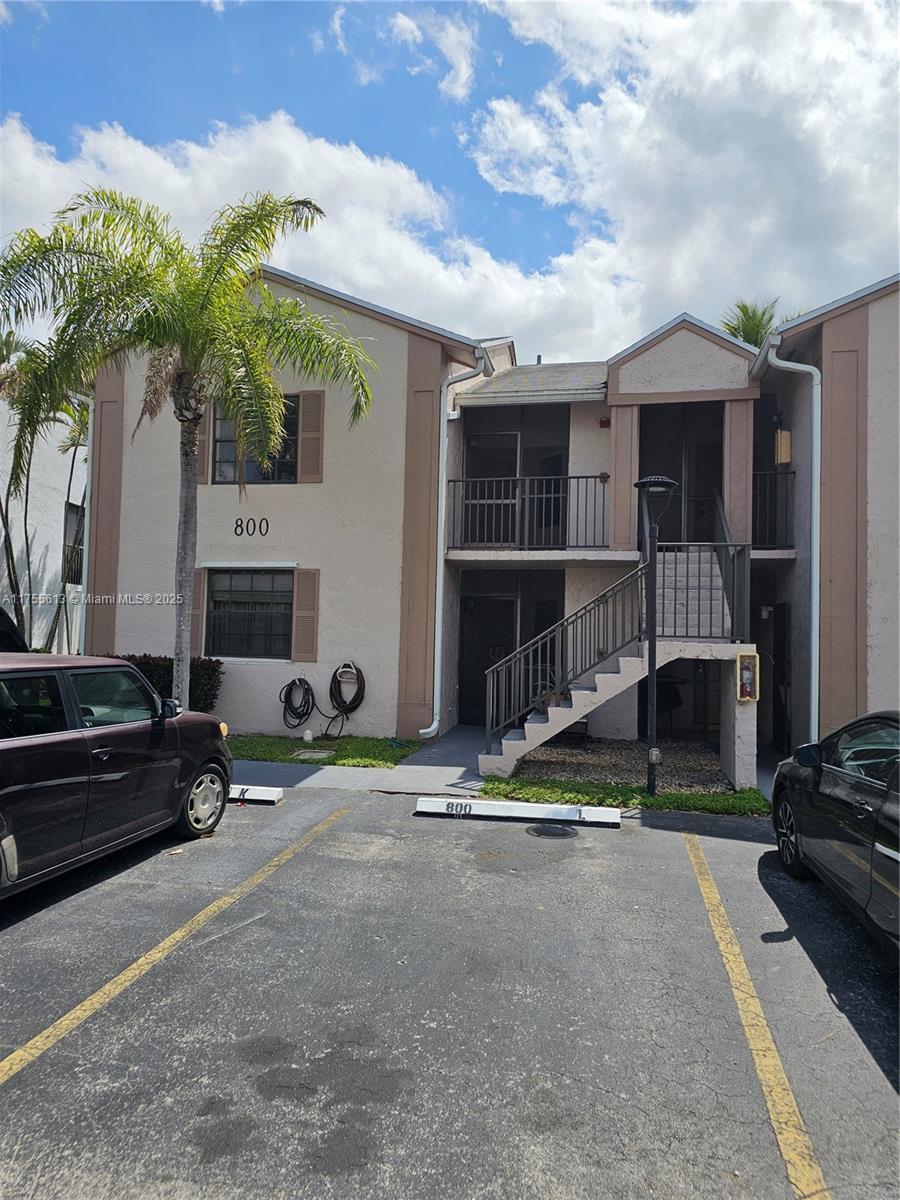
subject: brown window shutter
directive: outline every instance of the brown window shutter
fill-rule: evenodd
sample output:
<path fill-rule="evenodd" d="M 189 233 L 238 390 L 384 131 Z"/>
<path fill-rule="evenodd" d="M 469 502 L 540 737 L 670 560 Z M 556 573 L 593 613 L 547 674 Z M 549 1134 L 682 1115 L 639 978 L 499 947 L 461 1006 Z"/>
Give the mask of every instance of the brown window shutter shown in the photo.
<path fill-rule="evenodd" d="M 212 435 L 212 411 L 215 405 L 210 401 L 205 409 L 198 428 L 198 445 L 197 478 L 198 484 L 208 484 L 210 480 L 210 458 Z"/>
<path fill-rule="evenodd" d="M 194 569 L 194 586 L 193 605 L 191 615 L 190 651 L 192 656 L 202 656 L 204 652 L 204 644 L 206 597 L 206 571 L 202 569 Z"/>
<path fill-rule="evenodd" d="M 324 405 L 325 395 L 321 392 L 304 392 L 299 397 L 299 460 L 298 483 L 322 483 L 323 473 Z"/>
<path fill-rule="evenodd" d="M 314 569 L 294 569 L 293 614 L 291 660 L 295 662 L 317 662 L 318 609 L 319 601 L 319 571 Z"/>

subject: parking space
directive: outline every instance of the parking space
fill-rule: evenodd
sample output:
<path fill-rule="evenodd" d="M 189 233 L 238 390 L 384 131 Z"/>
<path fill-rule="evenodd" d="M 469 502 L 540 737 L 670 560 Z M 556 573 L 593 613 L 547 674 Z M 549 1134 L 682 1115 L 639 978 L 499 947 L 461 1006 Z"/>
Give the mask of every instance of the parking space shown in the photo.
<path fill-rule="evenodd" d="M 624 820 L 622 830 L 578 829 L 560 838 L 528 825 L 413 818 L 411 798 L 305 788 L 274 809 L 232 807 L 213 838 L 186 845 L 160 838 L 6 902 L 0 910 L 0 1041 L 7 1059 L 57 1020 L 195 916 L 288 850 L 292 855 L 238 899 L 224 907 L 119 994 L 99 1000 L 86 1018 L 6 1081 L 0 1099 L 16 1120 L 0 1123 L 0 1194 L 46 1200 L 238 1200 L 296 1197 L 488 1200 L 600 1197 L 790 1197 L 794 1195 L 684 836 L 695 833 L 724 904 L 832 1198 L 895 1196 L 896 977 L 889 960 L 817 884 L 798 884 L 778 874 L 765 821 L 654 814 Z M 329 825 L 307 839 L 333 813 L 347 809 Z"/>

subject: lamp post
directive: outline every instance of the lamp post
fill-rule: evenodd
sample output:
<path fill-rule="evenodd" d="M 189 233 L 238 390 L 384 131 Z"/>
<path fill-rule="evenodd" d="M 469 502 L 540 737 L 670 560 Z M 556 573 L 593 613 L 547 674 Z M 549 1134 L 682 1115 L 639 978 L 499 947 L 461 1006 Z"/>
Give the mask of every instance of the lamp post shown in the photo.
<path fill-rule="evenodd" d="M 648 535 L 647 556 L 647 600 L 648 673 L 647 694 L 647 793 L 651 796 L 656 796 L 656 769 L 661 757 L 657 745 L 657 708 L 656 685 L 657 643 L 657 567 L 659 520 L 665 511 L 677 486 L 674 481 L 664 476 L 646 476 L 633 484 L 639 493 L 641 503 L 646 506 Z"/>

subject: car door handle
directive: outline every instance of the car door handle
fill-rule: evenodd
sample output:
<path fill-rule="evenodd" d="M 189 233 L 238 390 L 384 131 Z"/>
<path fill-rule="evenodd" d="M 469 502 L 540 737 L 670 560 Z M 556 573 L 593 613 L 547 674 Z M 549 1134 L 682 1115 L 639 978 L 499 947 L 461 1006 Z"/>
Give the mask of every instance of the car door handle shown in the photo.
<path fill-rule="evenodd" d="M 92 756 L 100 761 L 106 761 L 112 753 L 112 749 L 108 747 L 103 747 L 92 750 Z"/>
<path fill-rule="evenodd" d="M 857 818 L 861 819 L 875 810 L 866 801 L 856 801 L 855 806 L 857 811 L 856 814 Z"/>

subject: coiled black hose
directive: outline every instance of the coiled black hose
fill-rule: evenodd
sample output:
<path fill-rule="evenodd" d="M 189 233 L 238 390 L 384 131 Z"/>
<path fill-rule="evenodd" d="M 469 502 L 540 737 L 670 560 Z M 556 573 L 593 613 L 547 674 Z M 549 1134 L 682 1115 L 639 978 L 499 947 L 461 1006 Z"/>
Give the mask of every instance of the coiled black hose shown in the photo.
<path fill-rule="evenodd" d="M 327 720 L 324 736 L 329 736 L 333 723 L 340 721 L 336 736 L 341 736 L 346 720 L 362 705 L 365 695 L 365 680 L 362 670 L 352 663 L 344 663 L 332 673 L 329 690 L 329 697 L 334 712 L 329 714 L 319 708 L 311 685 L 305 678 L 299 677 L 291 681 L 282 688 L 279 697 L 283 707 L 283 720 L 286 727 L 297 728 L 308 722 L 315 710 Z M 350 697 L 344 697 L 343 685 L 352 681 L 356 685 Z"/>
<path fill-rule="evenodd" d="M 308 721 L 316 707 L 315 698 L 312 687 L 305 678 L 299 677 L 291 681 L 284 686 L 279 694 L 279 698 L 283 706 L 283 722 L 287 728 L 298 728 Z"/>

